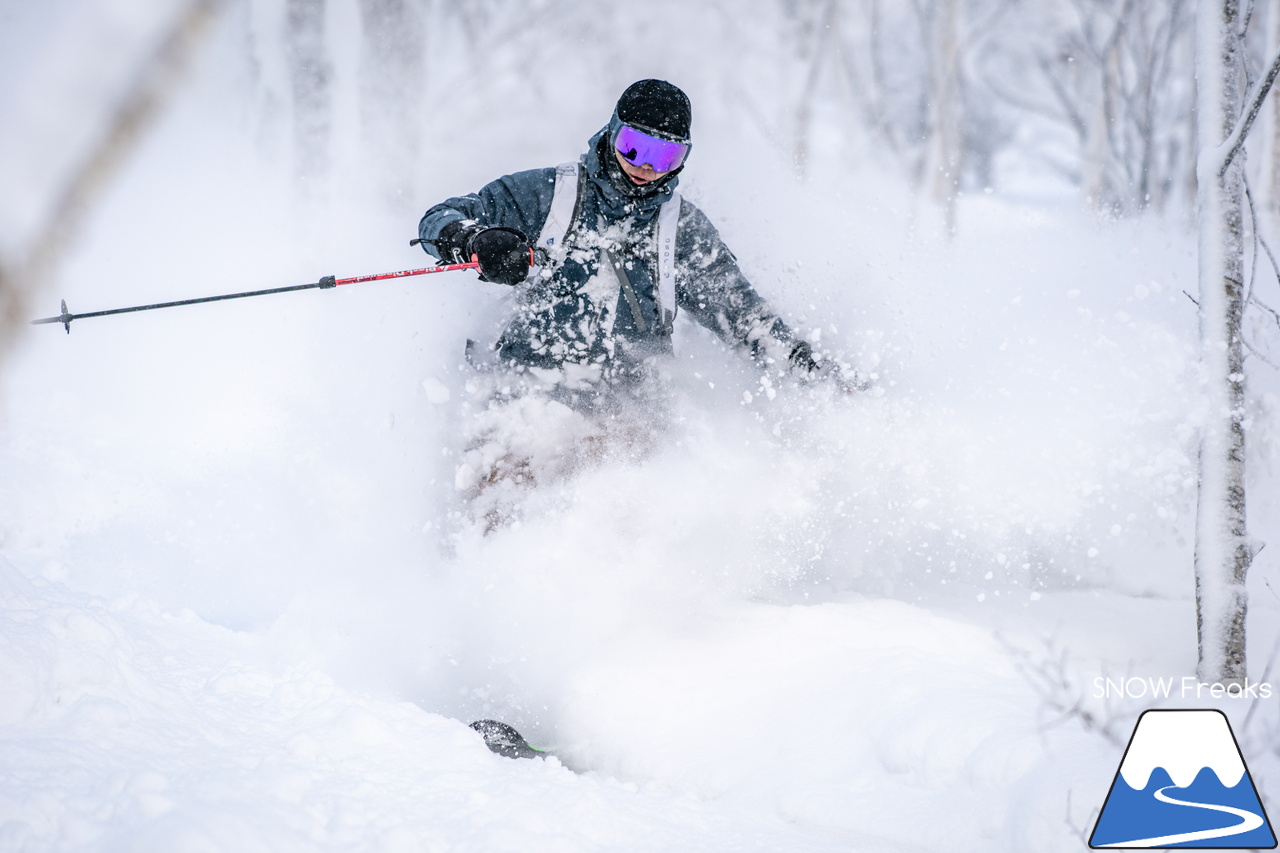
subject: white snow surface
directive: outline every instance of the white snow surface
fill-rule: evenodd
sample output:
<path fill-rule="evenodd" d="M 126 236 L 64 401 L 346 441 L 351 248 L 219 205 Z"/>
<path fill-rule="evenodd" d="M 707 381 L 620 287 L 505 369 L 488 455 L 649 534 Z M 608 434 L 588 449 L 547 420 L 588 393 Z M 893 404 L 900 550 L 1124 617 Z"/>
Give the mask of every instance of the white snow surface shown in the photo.
<path fill-rule="evenodd" d="M 807 183 L 720 98 L 694 37 L 654 60 L 617 59 L 605 75 L 576 75 L 568 58 L 535 99 L 508 98 L 491 120 L 478 108 L 424 135 L 424 167 L 387 200 L 351 138 L 339 138 L 331 181 L 302 193 L 291 182 L 287 124 L 255 86 L 242 29 L 274 5 L 229 12 L 176 102 L 115 183 L 38 304 L 83 311 L 421 266 L 425 257 L 407 244 L 425 207 L 509 171 L 555 164 L 577 154 L 629 81 L 655 73 L 686 84 L 701 110 L 682 190 L 712 218 L 758 288 L 803 334 L 876 376 L 876 392 L 849 398 L 766 379 L 704 331 L 682 322 L 671 372 L 673 427 L 643 454 L 620 453 L 528 493 L 517 522 L 488 534 L 465 520 L 455 491 L 468 378 L 462 343 L 490 332 L 504 292 L 462 273 L 80 321 L 26 330 L 4 366 L 0 475 L 0 850 L 331 851 L 1073 851 L 1082 849 L 1143 701 L 1096 697 L 1094 678 L 1193 674 L 1196 642 L 1191 557 L 1200 390 L 1195 358 L 1195 241 L 1179 218 L 1100 222 L 1068 192 L 961 198 L 956 239 L 938 238 L 937 212 L 873 162 L 850 164 L 835 130 L 817 134 Z M 1260 541 L 1277 536 L 1275 375 L 1251 363 L 1251 524 Z M 1265 803 L 1280 777 L 1272 747 L 1279 706 L 1274 699 L 1224 700 Z M 1274 548 L 1265 549 L 1250 574 L 1251 670 L 1262 680 L 1278 636 Z M 507 720 L 557 757 L 514 761 L 492 755 L 465 723 L 485 716 Z M 2 221 L 29 222 L 23 198 L 6 194 Z M 531 446 L 562 437 L 546 422 L 527 427 Z M 512 124 L 551 127 L 546 136 L 510 135 Z M 8 11 L 25 28 L 59 23 Z M 489 93 L 520 92 L 514 71 Z M 335 109 L 358 113 L 343 89 Z"/>

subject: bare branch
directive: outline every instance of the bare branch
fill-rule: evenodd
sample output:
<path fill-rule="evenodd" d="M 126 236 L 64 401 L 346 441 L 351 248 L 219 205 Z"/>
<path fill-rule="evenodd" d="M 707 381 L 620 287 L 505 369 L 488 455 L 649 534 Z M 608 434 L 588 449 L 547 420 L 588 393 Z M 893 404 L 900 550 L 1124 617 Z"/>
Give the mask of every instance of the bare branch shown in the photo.
<path fill-rule="evenodd" d="M 852 52 L 845 43 L 840 33 L 836 32 L 833 36 L 837 45 L 836 50 L 847 87 L 855 103 L 861 103 L 866 116 L 866 120 L 876 134 L 880 136 L 894 153 L 898 154 L 902 146 L 888 117 L 885 113 L 882 99 L 872 85 L 864 83 L 863 76 L 858 69 Z"/>
<path fill-rule="evenodd" d="M 1256 348 L 1249 340 L 1242 332 L 1241 341 L 1251 354 L 1255 356 L 1269 367 L 1276 371 L 1280 372 L 1280 366 L 1271 361 Z"/>
<path fill-rule="evenodd" d="M 1117 748 L 1124 748 L 1126 740 L 1121 730 L 1126 727 L 1122 713 L 1108 702 L 1099 713 L 1087 707 L 1086 697 L 1070 671 L 1068 649 L 1059 647 L 1053 638 L 1045 638 L 1043 652 L 1033 655 L 1030 651 L 1018 647 L 999 634 L 997 639 L 1004 648 L 1016 670 L 1039 696 L 1044 709 L 1054 714 L 1054 718 L 1042 726 L 1047 729 L 1074 719 L 1087 731 L 1098 735 Z"/>
<path fill-rule="evenodd" d="M 1219 178 L 1225 175 L 1232 162 L 1242 147 L 1247 136 L 1280 71 L 1280 51 L 1277 52 L 1265 77 L 1254 85 L 1246 100 L 1249 105 L 1243 120 L 1238 122 L 1231 135 L 1218 148 L 1219 152 L 1225 151 L 1218 173 Z"/>
<path fill-rule="evenodd" d="M 974 22 L 968 27 L 959 40 L 966 45 L 974 43 L 990 36 L 996 30 L 996 25 L 1003 16 L 1015 7 L 1017 0 L 1003 0 L 987 14 L 985 18 Z"/>
<path fill-rule="evenodd" d="M 1258 254 L 1258 247 L 1260 243 L 1259 223 L 1249 181 L 1246 175 L 1243 181 L 1244 192 L 1250 218 L 1251 231 L 1254 245 L 1252 253 L 1248 285 L 1245 291 L 1245 301 L 1248 302 L 1253 290 L 1256 277 Z"/>
<path fill-rule="evenodd" d="M 26 304 L 19 294 L 31 291 L 49 272 L 62 249 L 78 230 L 100 194 L 133 150 L 170 95 L 196 45 L 226 0 L 192 0 L 158 47 L 144 64 L 112 116 L 99 143 L 69 179 L 42 228 L 17 264 L 6 269 L 0 264 L 0 295 L 9 294 L 0 313 L 0 329 L 21 321 L 26 313 Z"/>
<path fill-rule="evenodd" d="M 1071 97 L 1054 74 L 1052 66 L 1044 56 L 1038 56 L 1037 63 L 1042 70 L 1049 84 L 1052 91 L 1081 139 L 1087 138 L 1087 123 L 1076 105 L 1072 102 Z"/>
<path fill-rule="evenodd" d="M 1259 221 L 1256 214 L 1256 208 L 1247 176 L 1244 182 L 1244 190 L 1250 217 L 1254 246 L 1249 282 L 1244 299 L 1246 305 L 1253 304 L 1269 313 L 1280 327 L 1280 314 L 1255 296 L 1255 290 L 1258 250 L 1261 247 L 1271 263 L 1273 273 L 1280 282 L 1280 268 L 1273 253 L 1261 234 Z M 1249 351 L 1265 364 L 1280 372 L 1280 367 L 1264 355 L 1242 332 L 1241 337 L 1242 342 Z"/>
<path fill-rule="evenodd" d="M 1248 303 L 1255 305 L 1272 316 L 1278 327 L 1280 327 L 1280 312 L 1263 302 L 1255 296 L 1251 296 Z"/>
<path fill-rule="evenodd" d="M 1186 19 L 1181 15 L 1185 5 L 1184 0 L 1174 0 L 1171 6 L 1167 20 L 1164 26 L 1165 32 L 1162 48 L 1153 52 L 1153 61 L 1149 71 L 1149 80 L 1153 82 L 1164 78 L 1168 71 L 1168 65 L 1173 53 L 1174 46 Z M 1158 41 L 1153 38 L 1153 45 Z"/>
<path fill-rule="evenodd" d="M 1072 815 L 1071 791 L 1069 789 L 1067 793 L 1066 814 L 1064 821 L 1071 833 L 1077 837 L 1083 845 L 1088 846 L 1089 834 L 1086 828 L 1092 824 L 1097 817 L 1100 810 L 1099 806 L 1092 809 L 1083 827 L 1078 825 L 1073 822 Z"/>
<path fill-rule="evenodd" d="M 985 79 L 986 86 L 998 97 L 1012 105 L 1028 112 L 1048 118 L 1068 125 L 1078 135 L 1082 135 L 1083 129 L 1078 122 L 1078 116 L 1067 115 L 1062 111 L 1055 111 L 1048 106 L 1028 99 L 1004 86 L 997 76 Z"/>
<path fill-rule="evenodd" d="M 831 25 L 836 9 L 836 0 L 828 0 L 817 23 L 810 55 L 810 63 L 798 101 L 799 105 L 796 111 L 796 132 L 794 146 L 795 167 L 802 178 L 807 172 L 809 126 L 813 110 L 813 104 L 826 58 L 828 44 L 831 40 Z"/>

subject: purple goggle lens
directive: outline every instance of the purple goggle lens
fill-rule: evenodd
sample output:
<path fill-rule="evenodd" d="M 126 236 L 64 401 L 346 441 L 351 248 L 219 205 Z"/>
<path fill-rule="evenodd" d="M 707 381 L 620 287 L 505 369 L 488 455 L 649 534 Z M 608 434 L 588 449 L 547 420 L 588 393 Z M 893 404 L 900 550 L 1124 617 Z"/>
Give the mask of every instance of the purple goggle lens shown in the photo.
<path fill-rule="evenodd" d="M 661 139 L 647 134 L 624 124 L 615 135 L 614 146 L 624 159 L 636 166 L 649 165 L 657 172 L 663 173 L 673 170 L 681 165 L 689 149 L 688 145 Z"/>

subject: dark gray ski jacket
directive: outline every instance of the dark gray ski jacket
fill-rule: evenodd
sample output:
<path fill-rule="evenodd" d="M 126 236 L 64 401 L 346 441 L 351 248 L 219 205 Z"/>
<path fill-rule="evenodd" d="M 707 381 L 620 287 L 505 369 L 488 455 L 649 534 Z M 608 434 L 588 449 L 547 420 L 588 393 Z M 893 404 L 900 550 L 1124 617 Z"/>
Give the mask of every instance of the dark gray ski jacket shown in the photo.
<path fill-rule="evenodd" d="M 670 322 L 662 322 L 658 291 L 657 219 L 660 206 L 671 197 L 679 178 L 674 175 L 653 195 L 630 199 L 613 184 L 600 158 L 609 156 L 607 127 L 595 135 L 579 161 L 577 203 L 560 254 L 517 287 L 515 311 L 495 346 L 501 361 L 518 366 L 556 368 L 570 364 L 599 366 L 603 378 L 636 373 L 649 359 L 672 352 Z M 746 349 L 759 363 L 786 366 L 793 339 L 792 332 L 750 285 L 707 217 L 690 202 L 681 199 L 675 253 L 675 305 L 730 344 Z M 515 228 L 536 242 L 548 217 L 554 193 L 556 168 L 545 168 L 505 175 L 472 194 L 448 199 L 427 210 L 418 227 L 424 248 L 439 258 L 434 240 L 451 221 L 472 220 L 482 225 Z M 623 261 L 632 293 L 605 259 L 606 250 Z M 640 324 L 633 315 L 633 302 L 643 316 Z"/>

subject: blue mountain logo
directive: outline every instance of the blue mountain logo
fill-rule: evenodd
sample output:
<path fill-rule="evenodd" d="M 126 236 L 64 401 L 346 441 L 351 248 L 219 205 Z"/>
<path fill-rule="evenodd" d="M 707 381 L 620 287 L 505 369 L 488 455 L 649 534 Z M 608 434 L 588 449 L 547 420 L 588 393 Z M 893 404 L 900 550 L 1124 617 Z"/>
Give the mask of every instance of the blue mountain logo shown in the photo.
<path fill-rule="evenodd" d="M 1139 719 L 1089 841 L 1090 848 L 1193 848 L 1204 849 L 1275 848 L 1278 844 L 1225 714 L 1216 710 L 1147 710 Z"/>

